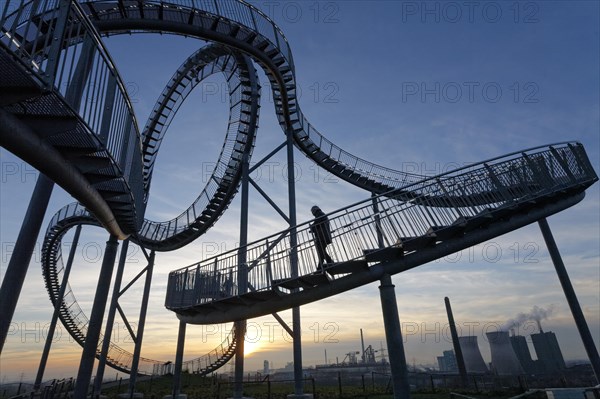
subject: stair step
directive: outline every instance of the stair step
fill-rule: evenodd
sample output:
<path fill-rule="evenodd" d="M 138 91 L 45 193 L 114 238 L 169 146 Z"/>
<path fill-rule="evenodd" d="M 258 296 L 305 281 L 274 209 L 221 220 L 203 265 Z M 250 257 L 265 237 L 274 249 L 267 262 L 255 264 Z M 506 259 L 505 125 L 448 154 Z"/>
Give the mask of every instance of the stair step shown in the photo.
<path fill-rule="evenodd" d="M 351 261 L 330 264 L 326 264 L 325 267 L 326 272 L 332 275 L 353 273 L 368 270 L 368 265 L 366 260 L 355 260 Z"/>
<path fill-rule="evenodd" d="M 384 262 L 388 261 L 395 260 L 402 257 L 404 253 L 403 249 L 398 247 L 386 247 L 388 248 L 376 249 L 369 249 L 363 250 L 364 255 L 367 262 Z"/>
<path fill-rule="evenodd" d="M 398 246 L 404 250 L 404 251 L 409 252 L 419 250 L 431 245 L 431 244 L 435 244 L 435 237 L 428 235 L 422 235 L 424 236 L 412 237 L 403 237 L 398 240 Z"/>
<path fill-rule="evenodd" d="M 316 273 L 307 275 L 305 275 L 300 277 L 299 280 L 303 283 L 308 287 L 313 287 L 317 285 L 326 284 L 330 282 L 329 278 L 326 274 L 319 272 Z"/>
<path fill-rule="evenodd" d="M 281 297 L 279 293 L 273 290 L 268 290 L 266 291 L 258 291 L 250 292 L 244 295 L 246 297 L 254 301 L 261 302 Z"/>
<path fill-rule="evenodd" d="M 436 241 L 445 241 L 463 234 L 465 230 L 466 223 L 458 223 L 448 226 L 433 226 L 428 230 L 427 235 L 431 236 L 436 238 Z"/>
<path fill-rule="evenodd" d="M 292 289 L 303 288 L 303 286 L 301 282 L 297 279 L 277 279 L 272 282 L 273 286 L 277 286 L 282 287 L 288 289 Z"/>
<path fill-rule="evenodd" d="M 42 95 L 42 91 L 37 87 L 9 87 L 5 86 L 0 88 L 0 107 L 21 102 L 29 99 L 35 97 Z"/>
<path fill-rule="evenodd" d="M 490 209 L 486 208 L 474 216 L 468 217 L 464 217 L 466 223 L 465 228 L 465 233 L 476 229 L 484 225 L 488 224 L 492 221 L 494 217 L 491 212 Z"/>

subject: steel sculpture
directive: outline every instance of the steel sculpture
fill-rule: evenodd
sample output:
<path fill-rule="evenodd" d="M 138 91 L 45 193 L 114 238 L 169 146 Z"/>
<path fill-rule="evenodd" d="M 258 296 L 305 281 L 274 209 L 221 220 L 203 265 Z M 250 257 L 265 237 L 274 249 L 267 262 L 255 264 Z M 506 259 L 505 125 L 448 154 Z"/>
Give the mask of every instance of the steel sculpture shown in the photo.
<path fill-rule="evenodd" d="M 180 320 L 180 335 L 185 337 L 185 323 L 208 324 L 244 320 L 313 302 L 380 279 L 387 338 L 399 330 L 391 276 L 540 220 L 546 238 L 551 236 L 544 218 L 581 202 L 587 188 L 598 180 L 580 142 L 558 143 L 520 151 L 434 176 L 422 176 L 389 169 L 350 154 L 328 140 L 307 121 L 298 104 L 294 61 L 289 43 L 277 25 L 260 10 L 242 0 L 5 0 L 0 16 L 0 144 L 29 163 L 79 201 L 66 206 L 53 217 L 45 235 L 42 262 L 44 279 L 57 316 L 77 342 L 113 368 L 126 372 L 160 374 L 166 370 L 164 362 L 141 358 L 138 345 L 133 355 L 107 340 L 100 351 L 93 352 L 100 335 L 99 327 L 87 328 L 88 318 L 79 307 L 66 278 L 71 265 L 62 265 L 61 239 L 72 227 L 85 225 L 102 226 L 111 234 L 110 247 L 115 255 L 117 239 L 128 239 L 148 251 L 170 251 L 183 247 L 205 233 L 227 209 L 241 184 L 247 192 L 248 162 L 253 151 L 258 121 L 260 93 L 255 64 L 261 67 L 271 83 L 277 117 L 287 141 L 275 150 L 287 149 L 288 159 L 293 156 L 292 144 L 322 168 L 369 193 L 367 199 L 327 215 L 334 230 L 332 242 L 337 262 L 325 266 L 326 273 L 315 274 L 315 253 L 308 223 L 296 224 L 294 187 L 289 185 L 289 215 L 279 212 L 289 221 L 290 229 L 170 273 L 165 304 Z M 202 80 L 216 72 L 226 76 L 230 98 L 230 120 L 223 147 L 210 180 L 190 207 L 170 221 L 157 222 L 144 219 L 155 162 L 168 127 L 189 94 Z M 191 55 L 177 70 L 161 94 L 144 129 L 140 129 L 123 82 L 101 36 L 142 32 L 156 32 L 183 35 L 212 42 Z M 179 340 L 176 368 L 206 374 L 225 364 L 243 345 L 235 328 L 222 344 L 205 357 L 183 363 L 183 341 Z M 404 363 L 393 364 L 395 395 L 409 395 Z M 597 374 L 600 367 L 595 347 L 585 344 Z M 44 209 L 49 197 L 48 189 L 31 203 Z M 27 260 L 32 251 L 24 241 L 17 259 Z M 34 232 L 44 214 L 38 211 L 28 229 Z M 107 300 L 105 294 L 93 307 L 99 315 Z M 150 253 L 147 271 L 148 288 L 154 252 Z M 551 248 L 555 264 L 562 264 L 554 244 Z M 12 314 L 16 300 L 4 305 L 6 314 Z M 107 279 L 112 271 L 112 259 L 105 259 Z M 565 286 L 569 285 L 564 267 L 558 268 Z M 579 315 L 578 302 L 569 299 L 574 314 Z M 18 290 L 25 274 L 14 273 Z M 79 384 L 75 394 L 87 393 L 87 385 Z M 581 332 L 586 328 L 582 315 L 577 317 Z M 0 331 L 3 343 L 7 331 Z"/>

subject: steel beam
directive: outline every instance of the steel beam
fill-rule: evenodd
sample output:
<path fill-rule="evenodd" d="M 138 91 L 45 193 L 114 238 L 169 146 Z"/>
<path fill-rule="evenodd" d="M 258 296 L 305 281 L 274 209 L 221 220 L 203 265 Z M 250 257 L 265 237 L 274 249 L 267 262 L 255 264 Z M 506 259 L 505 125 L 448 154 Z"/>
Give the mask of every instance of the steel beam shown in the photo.
<path fill-rule="evenodd" d="M 569 277 L 558 248 L 546 219 L 539 219 L 538 223 L 557 273 L 559 279 L 575 321 L 578 330 L 582 340 L 596 378 L 596 381 L 600 383 L 600 358 L 592 336 L 580 305 Z"/>
<path fill-rule="evenodd" d="M 380 294 L 385 332 L 392 377 L 393 393 L 394 399 L 410 399 L 410 387 L 408 379 L 408 372 L 403 343 L 394 286 L 389 274 L 386 274 L 381 277 Z"/>
<path fill-rule="evenodd" d="M 111 235 L 107 243 L 98 281 L 97 288 L 90 316 L 87 333 L 85 341 L 74 392 L 74 397 L 79 398 L 86 398 L 88 393 L 101 328 L 113 270 L 118 247 L 117 236 Z"/>
<path fill-rule="evenodd" d="M 52 191 L 54 183 L 44 175 L 39 174 L 28 208 L 15 244 L 14 251 L 5 272 L 0 291 L 0 354 L 6 340 L 11 323 L 35 246 Z M 0 127 L 2 124 L 2 112 L 0 109 Z M 12 133 L 17 136 L 20 132 L 16 130 Z"/>
<path fill-rule="evenodd" d="M 186 323 L 181 321 L 180 321 L 179 325 L 179 329 L 177 345 L 175 364 L 175 368 L 173 376 L 172 399 L 178 398 L 181 390 L 181 376 L 183 360 L 184 347 L 185 343 L 186 327 Z"/>
<path fill-rule="evenodd" d="M 299 277 L 298 265 L 297 242 L 297 233 L 296 202 L 294 156 L 294 137 L 291 125 L 288 125 L 287 136 L 287 168 L 289 213 L 290 235 L 290 257 L 291 275 L 293 279 Z M 300 308 L 297 306 L 292 308 L 293 349 L 294 377 L 294 396 L 299 397 L 304 397 L 303 386 L 302 353 L 301 336 L 301 323 Z"/>
<path fill-rule="evenodd" d="M 463 388 L 468 388 L 468 378 L 466 368 L 462 351 L 460 344 L 455 322 L 453 315 L 449 298 L 445 296 L 445 305 L 447 313 L 452 340 L 454 350 L 458 368 L 461 378 Z"/>
<path fill-rule="evenodd" d="M 248 226 L 249 188 L 249 158 L 248 154 L 244 154 L 242 159 L 241 198 L 240 231 L 240 242 L 238 252 L 238 289 L 240 294 L 246 293 L 248 288 L 248 277 L 247 254 Z M 244 363 L 244 344 L 246 328 L 246 321 L 237 321 L 235 324 L 236 343 L 235 362 L 235 379 L 233 399 L 241 399 L 243 395 Z"/>
<path fill-rule="evenodd" d="M 67 161 L 59 151 L 41 138 L 23 122 L 10 113 L 0 109 L 0 145 L 29 163 L 38 170 L 43 170 L 45 175 L 63 188 L 84 205 L 97 217 L 99 221 L 111 234 L 115 235 L 120 239 L 125 239 L 128 235 L 123 232 L 118 224 L 112 211 L 104 199 L 75 165 Z M 45 154 L 41 158 L 39 154 Z"/>
<path fill-rule="evenodd" d="M 268 301 L 249 305 L 229 306 L 226 311 L 200 307 L 196 314 L 177 314 L 178 319 L 191 324 L 214 324 L 230 322 L 236 320 L 258 317 L 316 301 L 334 295 L 380 280 L 384 274 L 394 275 L 409 270 L 426 263 L 470 247 L 536 222 L 542 218 L 561 211 L 580 202 L 586 194 L 581 192 L 534 209 L 513 216 L 509 219 L 496 222 L 488 227 L 478 229 L 476 233 L 471 233 L 442 242 L 424 251 L 420 251 L 383 263 L 373 265 L 367 270 L 336 279 L 329 284 L 318 285 L 308 290 L 290 294 L 280 298 L 276 301 Z"/>
<path fill-rule="evenodd" d="M 47 336 L 40 363 L 34 384 L 34 390 L 39 390 L 43 377 L 54 335 L 55 330 L 67 285 L 75 255 L 82 227 L 82 225 L 78 225 L 76 229 L 64 271 L 62 280 L 56 300 L 54 304 L 54 309 L 47 335 Z"/>
<path fill-rule="evenodd" d="M 149 258 L 147 268 L 141 307 L 138 322 L 138 327 L 136 337 L 129 382 L 129 397 L 133 398 L 135 390 L 136 379 L 137 377 L 143 339 L 147 310 L 153 272 L 155 253 L 156 252 L 152 251 Z"/>
<path fill-rule="evenodd" d="M 121 284 L 125 265 L 127 259 L 127 255 L 129 243 L 129 238 L 122 243 L 120 256 L 114 283 L 113 284 L 112 298 L 109 307 L 102 347 L 96 374 L 93 394 L 101 394 L 102 381 L 106 365 L 107 358 L 110 347 L 112 333 Z"/>

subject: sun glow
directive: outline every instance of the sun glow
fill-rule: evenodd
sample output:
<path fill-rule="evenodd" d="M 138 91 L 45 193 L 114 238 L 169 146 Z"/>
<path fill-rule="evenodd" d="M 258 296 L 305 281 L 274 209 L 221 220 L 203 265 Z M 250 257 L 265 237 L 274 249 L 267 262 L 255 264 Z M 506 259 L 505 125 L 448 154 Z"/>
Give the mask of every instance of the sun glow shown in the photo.
<path fill-rule="evenodd" d="M 250 342 L 246 340 L 244 343 L 244 356 L 248 356 L 255 353 L 260 351 L 262 346 L 262 342 L 258 341 L 259 342 Z"/>

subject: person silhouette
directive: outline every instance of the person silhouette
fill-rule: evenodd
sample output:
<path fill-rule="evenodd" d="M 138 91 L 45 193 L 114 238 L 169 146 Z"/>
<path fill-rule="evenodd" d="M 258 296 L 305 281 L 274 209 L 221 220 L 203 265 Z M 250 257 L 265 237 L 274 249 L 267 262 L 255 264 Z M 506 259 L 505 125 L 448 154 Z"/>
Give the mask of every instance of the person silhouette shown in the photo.
<path fill-rule="evenodd" d="M 334 263 L 331 257 L 326 250 L 327 246 L 332 243 L 332 239 L 329 221 L 326 214 L 316 205 L 311 208 L 311 212 L 315 218 L 313 222 L 310 225 L 310 230 L 314 237 L 314 240 L 319 262 L 317 267 L 317 271 L 324 271 L 323 267 L 324 263 Z"/>

